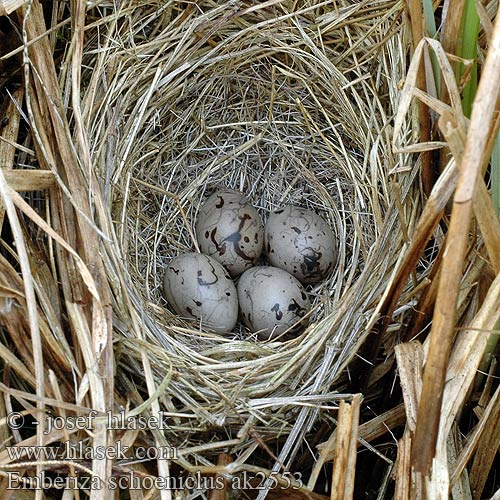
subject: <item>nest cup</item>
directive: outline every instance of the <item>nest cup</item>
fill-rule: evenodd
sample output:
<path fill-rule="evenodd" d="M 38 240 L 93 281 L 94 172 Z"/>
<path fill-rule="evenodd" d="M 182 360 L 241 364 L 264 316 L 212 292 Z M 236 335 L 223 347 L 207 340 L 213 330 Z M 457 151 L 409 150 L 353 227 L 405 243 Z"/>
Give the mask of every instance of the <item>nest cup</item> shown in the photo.
<path fill-rule="evenodd" d="M 357 8 L 370 11 L 369 3 L 360 3 L 351 13 L 352 27 L 328 7 L 308 8 L 292 14 L 283 6 L 238 12 L 229 4 L 214 8 L 202 3 L 182 14 L 171 9 L 132 8 L 127 26 L 110 24 L 106 39 L 90 38 L 88 55 L 96 69 L 89 77 L 87 100 L 92 100 L 89 134 L 114 233 L 114 243 L 107 246 L 110 278 L 122 275 L 125 289 L 116 295 L 115 315 L 121 350 L 119 381 L 134 380 L 142 373 L 141 354 L 148 353 L 157 383 L 162 387 L 161 404 L 178 415 L 169 437 L 174 444 L 197 442 L 196 453 L 208 458 L 226 445 L 207 444 L 221 427 L 233 438 L 249 423 L 269 437 L 288 436 L 288 458 L 294 455 L 290 448 L 306 434 L 315 419 L 330 418 L 314 409 L 337 398 L 346 387 L 342 375 L 376 319 L 376 306 L 382 296 L 405 240 L 401 225 L 412 226 L 417 198 L 413 191 L 415 168 L 405 158 L 391 156 L 389 124 L 397 94 L 396 84 L 405 67 L 404 55 L 398 51 L 402 35 L 393 22 L 398 13 L 390 3 L 378 5 L 379 15 L 366 29 L 355 23 Z M 265 222 L 270 212 L 288 203 L 311 209 L 327 220 L 336 237 L 338 257 L 334 272 L 324 281 L 308 289 L 314 302 L 309 326 L 297 338 L 287 341 L 260 342 L 238 325 L 230 337 L 199 330 L 195 322 L 184 321 L 169 310 L 161 290 L 164 269 L 172 257 L 195 250 L 194 227 L 200 204 L 220 186 L 241 190 L 254 204 Z M 240 433 L 240 446 L 250 446 L 253 440 Z M 100 73 L 106 75 L 106 86 L 101 86 Z"/>

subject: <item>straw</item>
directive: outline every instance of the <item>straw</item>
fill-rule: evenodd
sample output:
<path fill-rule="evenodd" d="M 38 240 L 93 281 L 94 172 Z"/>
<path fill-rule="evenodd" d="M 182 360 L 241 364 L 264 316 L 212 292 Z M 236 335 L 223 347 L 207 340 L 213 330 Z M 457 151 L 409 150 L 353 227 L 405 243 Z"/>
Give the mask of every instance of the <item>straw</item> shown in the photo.
<path fill-rule="evenodd" d="M 9 354 L 7 347 L 31 343 L 25 318 L 21 336 L 11 327 L 1 355 L 21 380 L 22 392 L 9 392 L 29 412 L 33 400 L 65 415 L 94 408 L 101 414 L 123 410 L 133 417 L 167 415 L 167 429 L 118 436 L 101 426 L 88 435 L 84 430 L 74 437 L 103 447 L 123 438 L 132 446 L 172 447 L 179 451 L 177 457 L 123 465 L 109 460 L 88 465 L 103 480 L 132 470 L 142 477 L 167 476 L 183 471 L 232 477 L 247 471 L 263 473 L 265 489 L 255 494 L 260 499 L 294 494 L 273 489 L 272 476 L 286 482 L 286 473 L 317 459 L 324 464 L 345 439 L 350 443 L 343 462 L 334 466 L 334 478 L 344 485 L 341 498 L 352 498 L 358 439 L 374 453 L 383 456 L 370 442 L 404 421 L 402 406 L 357 425 L 366 408 L 357 393 L 376 378 L 381 345 L 394 346 L 397 331 L 413 318 L 413 308 L 428 285 L 433 259 L 422 256 L 429 237 L 437 235 L 439 219 L 458 175 L 454 164 L 446 169 L 424 212 L 430 219 L 421 221 L 420 164 L 414 144 L 413 120 L 404 113 L 391 128 L 401 101 L 409 109 L 413 94 L 399 84 L 407 78 L 408 36 L 404 22 L 405 2 L 389 0 L 363 1 L 352 4 L 328 0 L 311 4 L 277 0 L 253 4 L 201 0 L 195 4 L 173 2 L 71 3 L 70 19 L 65 9 L 53 9 L 51 27 L 45 28 L 39 3 L 35 0 L 21 14 L 24 25 L 23 49 L 12 52 L 23 56 L 29 137 L 12 134 L 6 144 L 38 174 L 5 174 L 11 198 L 28 224 L 23 236 L 31 262 L 44 359 L 55 360 L 43 373 L 49 382 L 36 400 L 21 397 L 34 389 L 33 353 Z M 198 249 L 194 229 L 201 202 L 221 186 L 242 190 L 265 220 L 274 209 L 289 203 L 314 210 L 328 222 L 334 232 L 339 257 L 332 275 L 309 291 L 313 304 L 309 326 L 295 339 L 261 342 L 240 324 L 226 337 L 205 330 L 195 321 L 175 316 L 160 290 L 164 270 L 171 257 Z M 28 306 L 18 279 L 8 292 L 24 314 Z M 308 450 L 319 428 L 325 430 L 328 451 Z M 42 202 L 32 193 L 24 199 L 12 189 L 45 189 Z M 7 262 L 1 274 L 3 287 L 16 270 Z M 325 498 L 297 484 L 301 498 Z M 340 400 L 342 409 L 339 429 L 336 420 Z M 379 491 L 387 489 L 389 471 Z M 391 148 L 395 136 L 401 151 Z M 6 242 L 7 254 L 18 255 Z M 429 175 L 428 154 L 423 167 Z M 309 482 L 315 488 L 319 473 Z M 162 499 L 174 494 L 160 491 Z M 429 145 L 442 148 L 441 140 Z"/>

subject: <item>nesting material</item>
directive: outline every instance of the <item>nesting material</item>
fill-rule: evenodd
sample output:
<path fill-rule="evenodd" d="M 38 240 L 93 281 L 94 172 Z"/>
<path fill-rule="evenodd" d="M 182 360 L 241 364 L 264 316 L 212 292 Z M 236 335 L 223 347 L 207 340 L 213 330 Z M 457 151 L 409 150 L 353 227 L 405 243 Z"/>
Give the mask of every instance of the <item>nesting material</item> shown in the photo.
<path fill-rule="evenodd" d="M 141 380 L 143 356 L 147 355 L 159 393 L 154 396 L 174 416 L 165 436 L 191 461 L 208 461 L 230 444 L 243 458 L 255 448 L 254 429 L 269 438 L 286 438 L 279 460 L 283 463 L 295 457 L 298 447 L 316 421 L 332 418 L 327 410 L 342 394 L 347 364 L 353 359 L 377 317 L 376 310 L 413 225 L 418 206 L 415 184 L 416 170 L 407 156 L 392 157 L 390 125 L 398 95 L 397 85 L 405 70 L 405 37 L 399 22 L 404 3 L 389 1 L 346 3 L 324 2 L 318 7 L 297 7 L 296 2 L 266 2 L 248 7 L 230 2 L 221 4 L 202 1 L 180 7 L 167 3 L 162 8 L 133 3 L 90 30 L 84 55 L 86 91 L 82 103 L 92 158 L 108 212 L 113 241 L 102 246 L 110 280 L 114 287 L 116 337 L 120 350 L 118 383 Z M 162 276 L 169 261 L 180 254 L 198 250 L 194 227 L 202 203 L 215 191 L 224 187 L 243 191 L 265 222 L 270 213 L 288 203 L 314 211 L 327 221 L 338 245 L 335 265 L 327 279 L 307 288 L 313 302 L 308 327 L 295 339 L 263 342 L 239 324 L 228 338 L 203 330 L 195 322 L 182 320 L 168 308 L 162 293 Z M 403 315 L 411 304 L 409 295 L 401 310 Z"/>
<path fill-rule="evenodd" d="M 9 55 L 0 58 L 0 73 L 10 91 L 0 125 L 0 225 L 2 229 L 0 268 L 1 355 L 4 365 L 2 418 L 20 408 L 27 426 L 1 430 L 5 445 L 60 444 L 68 429 L 47 431 L 44 415 L 74 418 L 92 411 L 158 419 L 163 429 L 109 429 L 101 417 L 94 426 L 71 434 L 71 440 L 101 450 L 113 442 L 153 451 L 167 448 L 169 453 L 147 461 L 97 460 L 82 465 L 59 458 L 51 462 L 14 464 L 10 453 L 2 452 L 4 472 L 22 466 L 25 480 L 42 470 L 73 477 L 73 467 L 97 479 L 200 477 L 200 488 L 189 492 L 147 489 L 150 496 L 217 499 L 231 494 L 263 498 L 327 498 L 319 490 L 344 499 L 353 496 L 354 468 L 358 469 L 357 493 L 385 498 L 394 470 L 396 494 L 422 496 L 424 490 L 456 495 L 487 494 L 500 434 L 488 432 L 498 419 L 500 391 L 493 393 L 496 362 L 491 362 L 500 305 L 499 222 L 481 174 L 472 199 L 467 175 L 477 175 L 498 134 L 493 108 L 499 64 L 500 17 L 489 31 L 498 2 L 492 1 L 480 13 L 485 35 L 477 45 L 486 55 L 477 102 L 468 127 L 448 48 L 416 31 L 412 62 L 408 65 L 404 2 L 293 2 L 285 0 L 183 3 L 171 1 L 72 2 L 44 11 L 38 0 L 32 0 L 19 9 L 8 33 L 19 33 L 25 46 L 16 47 L 15 36 L 0 37 Z M 333 230 L 338 256 L 326 279 L 305 285 L 313 304 L 296 336 L 260 337 L 238 322 L 226 337 L 200 328 L 197 322 L 169 309 L 161 291 L 164 268 L 176 256 L 200 250 L 195 234 L 203 202 L 216 190 L 231 188 L 245 193 L 264 223 L 277 208 L 292 204 L 318 213 Z M 424 153 L 421 171 L 411 154 L 445 147 L 441 158 L 448 162 L 430 194 L 429 155 Z M 390 431 L 394 439 L 407 422 L 397 453 L 372 447 L 371 442 Z M 399 376 L 405 403 L 388 410 L 384 389 Z M 451 107 L 437 99 L 431 84 L 439 66 Z M 373 461 L 355 450 L 360 444 L 387 463 L 382 474 L 371 475 Z M 435 117 L 446 142 L 427 141 L 426 127 Z M 458 210 L 453 212 L 449 229 L 445 208 L 458 182 Z M 430 349 L 407 340 L 424 338 L 434 310 Z M 412 26 L 419 27 L 420 6 L 409 4 Z M 421 208 L 416 174 L 421 174 L 427 201 Z M 429 467 L 434 470 L 428 480 L 412 471 Z M 444 41 L 453 24 L 448 16 L 442 25 Z M 467 229 L 472 204 L 478 224 Z M 30 417 L 41 418 L 35 432 Z M 212 490 L 215 478 L 223 489 Z M 429 357 L 422 377 L 423 356 Z"/>

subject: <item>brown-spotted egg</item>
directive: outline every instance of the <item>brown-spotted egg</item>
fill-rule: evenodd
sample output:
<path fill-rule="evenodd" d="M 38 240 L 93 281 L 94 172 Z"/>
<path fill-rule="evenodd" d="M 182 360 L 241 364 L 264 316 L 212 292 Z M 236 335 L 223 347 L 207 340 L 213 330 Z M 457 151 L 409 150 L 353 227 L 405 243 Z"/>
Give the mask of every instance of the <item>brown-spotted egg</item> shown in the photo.
<path fill-rule="evenodd" d="M 271 264 L 287 271 L 293 275 L 304 284 L 316 283 L 322 280 L 333 270 L 337 257 L 334 235 L 327 222 L 314 212 L 310 210 L 290 205 L 274 212 L 270 215 L 265 227 L 265 240 L 266 252 Z"/>
<path fill-rule="evenodd" d="M 225 266 L 232 276 L 236 276 L 254 265 L 260 257 L 263 246 L 263 224 L 258 213 L 246 197 L 237 191 L 229 189 L 223 189 L 212 194 L 200 208 L 196 224 L 196 235 L 201 252 L 209 255 Z"/>
<path fill-rule="evenodd" d="M 306 319 L 302 319 L 311 307 L 307 293 L 299 281 L 286 271 L 275 267 L 265 266 L 257 266 L 244 272 L 239 279 L 237 289 L 242 321 L 252 332 L 256 332 L 262 340 L 272 339 L 296 325 L 289 333 L 295 333 L 307 323 Z"/>
<path fill-rule="evenodd" d="M 209 256 L 197 253 L 187 253 L 174 258 L 170 262 L 165 271 L 163 283 L 165 298 L 177 314 L 186 318 L 195 318 L 201 321 L 202 326 L 219 333 L 230 332 L 236 324 L 238 313 L 238 305 L 236 288 L 232 280 L 222 265 Z"/>

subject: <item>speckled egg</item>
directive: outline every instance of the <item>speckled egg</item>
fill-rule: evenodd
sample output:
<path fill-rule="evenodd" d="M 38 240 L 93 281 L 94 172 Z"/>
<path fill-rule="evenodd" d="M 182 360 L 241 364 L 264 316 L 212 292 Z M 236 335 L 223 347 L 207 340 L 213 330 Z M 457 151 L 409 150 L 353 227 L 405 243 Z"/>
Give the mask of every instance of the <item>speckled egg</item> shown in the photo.
<path fill-rule="evenodd" d="M 246 197 L 237 191 L 229 189 L 223 189 L 212 194 L 200 208 L 196 224 L 196 235 L 201 252 L 209 255 L 225 266 L 232 276 L 236 276 L 254 265 L 259 258 L 263 248 L 263 236 L 264 230 L 262 221 L 258 213 Z"/>
<path fill-rule="evenodd" d="M 311 307 L 307 293 L 299 281 L 286 271 L 275 267 L 265 266 L 258 266 L 245 271 L 240 277 L 237 288 L 242 322 L 253 332 L 257 332 L 260 339 L 272 339 L 284 332 L 301 320 Z M 308 322 L 304 319 L 289 333 L 296 333 Z"/>
<path fill-rule="evenodd" d="M 310 210 L 290 205 L 274 212 L 270 215 L 265 227 L 265 242 L 267 255 L 271 264 L 287 271 L 293 275 L 304 284 L 316 283 L 322 280 L 333 270 L 337 257 L 337 253 L 334 235 L 327 222 L 314 212 Z"/>
<path fill-rule="evenodd" d="M 222 265 L 209 256 L 197 253 L 187 253 L 172 259 L 165 271 L 163 284 L 165 297 L 170 305 L 178 315 L 187 318 L 195 318 L 201 321 L 202 326 L 219 333 L 230 332 L 236 324 L 238 313 L 237 291 L 232 280 Z"/>

